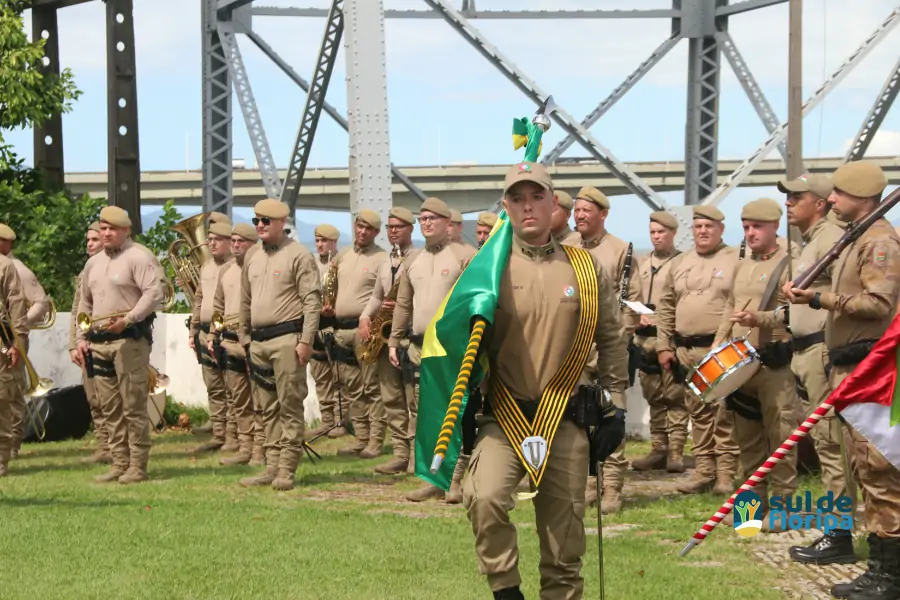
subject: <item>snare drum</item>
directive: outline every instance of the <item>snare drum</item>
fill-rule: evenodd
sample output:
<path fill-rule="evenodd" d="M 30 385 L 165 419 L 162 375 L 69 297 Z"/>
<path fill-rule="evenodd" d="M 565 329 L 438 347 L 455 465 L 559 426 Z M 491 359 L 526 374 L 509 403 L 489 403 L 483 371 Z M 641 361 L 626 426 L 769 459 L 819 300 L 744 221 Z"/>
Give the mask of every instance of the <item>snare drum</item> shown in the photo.
<path fill-rule="evenodd" d="M 703 403 L 712 403 L 733 393 L 750 380 L 757 372 L 761 365 L 757 351 L 745 337 L 732 339 L 714 348 L 687 374 L 686 381 L 689 388 Z"/>

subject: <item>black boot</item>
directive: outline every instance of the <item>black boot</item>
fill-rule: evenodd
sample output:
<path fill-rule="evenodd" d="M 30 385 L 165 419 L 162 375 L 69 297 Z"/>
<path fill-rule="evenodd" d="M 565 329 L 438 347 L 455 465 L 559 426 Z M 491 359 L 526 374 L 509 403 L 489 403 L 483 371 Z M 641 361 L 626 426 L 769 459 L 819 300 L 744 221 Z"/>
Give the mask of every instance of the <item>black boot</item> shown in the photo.
<path fill-rule="evenodd" d="M 849 564 L 857 561 L 854 551 L 852 534 L 850 530 L 834 529 L 827 534 L 817 539 L 809 546 L 793 546 L 788 550 L 792 559 L 801 563 L 820 565 L 837 564 Z"/>
<path fill-rule="evenodd" d="M 882 559 L 882 554 L 881 539 L 874 534 L 869 534 L 867 539 L 869 546 L 869 556 L 867 564 L 867 571 L 850 582 L 834 584 L 831 589 L 831 595 L 836 598 L 843 599 L 849 598 L 852 593 L 868 588 L 874 585 L 877 579 L 876 574 L 880 572 Z"/>
<path fill-rule="evenodd" d="M 493 596 L 494 600 L 525 600 L 523 595 L 518 587 L 514 587 L 510 588 L 507 588 L 493 592 Z"/>
<path fill-rule="evenodd" d="M 875 579 L 874 584 L 857 591 L 850 592 L 849 600 L 900 600 L 900 538 L 883 538 L 879 540 L 881 547 L 881 565 L 879 571 L 874 575 Z"/>

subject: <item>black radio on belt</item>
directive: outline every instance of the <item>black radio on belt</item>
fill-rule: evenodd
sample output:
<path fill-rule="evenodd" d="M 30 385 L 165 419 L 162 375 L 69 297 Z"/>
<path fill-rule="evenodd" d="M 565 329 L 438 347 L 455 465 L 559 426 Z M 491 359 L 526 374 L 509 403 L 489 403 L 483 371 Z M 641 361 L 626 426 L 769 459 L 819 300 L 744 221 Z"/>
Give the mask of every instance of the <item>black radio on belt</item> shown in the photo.
<path fill-rule="evenodd" d="M 87 349 L 84 354 L 85 369 L 86 375 L 88 379 L 93 379 L 95 374 L 94 371 L 94 362 L 92 350 Z"/>

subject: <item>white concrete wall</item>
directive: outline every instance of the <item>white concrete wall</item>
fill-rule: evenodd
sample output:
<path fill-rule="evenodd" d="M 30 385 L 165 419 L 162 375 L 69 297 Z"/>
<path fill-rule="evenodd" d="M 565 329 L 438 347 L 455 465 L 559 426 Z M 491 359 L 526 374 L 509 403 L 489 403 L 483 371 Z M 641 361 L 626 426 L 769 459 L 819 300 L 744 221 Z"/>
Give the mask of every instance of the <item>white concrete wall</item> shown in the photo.
<path fill-rule="evenodd" d="M 177 401 L 190 406 L 207 406 L 206 388 L 203 381 L 201 368 L 188 344 L 188 333 L 184 322 L 188 315 L 170 314 L 160 314 L 154 323 L 154 342 L 151 354 L 151 364 L 170 378 L 168 393 Z M 52 379 L 57 387 L 80 384 L 81 380 L 81 370 L 70 362 L 67 349 L 70 313 L 59 313 L 52 329 L 32 332 L 29 356 L 40 376 Z M 649 409 L 642 397 L 640 386 L 635 384 L 627 393 L 628 406 L 627 421 L 628 434 L 649 438 Z M 307 422 L 320 418 L 320 413 L 313 380 L 308 375 L 307 382 L 309 392 L 304 403 Z"/>

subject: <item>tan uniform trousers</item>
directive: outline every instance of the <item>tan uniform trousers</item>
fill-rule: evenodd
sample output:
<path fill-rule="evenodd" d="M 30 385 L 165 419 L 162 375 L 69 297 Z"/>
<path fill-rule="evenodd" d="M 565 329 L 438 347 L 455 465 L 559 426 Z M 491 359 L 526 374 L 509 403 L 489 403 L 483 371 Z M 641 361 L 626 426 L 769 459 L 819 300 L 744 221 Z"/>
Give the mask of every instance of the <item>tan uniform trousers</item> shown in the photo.
<path fill-rule="evenodd" d="M 683 386 L 674 382 L 672 374 L 663 368 L 661 374 L 638 373 L 643 396 L 648 403 L 650 415 L 649 422 L 652 447 L 666 448 L 670 445 L 683 447 L 686 441 L 689 418 L 689 414 L 686 406 Z"/>
<path fill-rule="evenodd" d="M 387 419 L 378 378 L 377 364 L 369 365 L 355 365 L 336 361 L 341 391 L 350 407 L 350 416 L 357 439 L 361 442 L 368 442 L 370 434 L 375 437 L 383 436 L 386 429 Z M 344 348 L 346 352 L 357 352 L 360 348 L 361 342 L 356 330 L 335 330 L 335 342 Z"/>
<path fill-rule="evenodd" d="M 304 417 L 304 401 L 308 392 L 305 367 L 299 365 L 296 352 L 299 336 L 289 334 L 265 341 L 252 341 L 250 349 L 253 363 L 260 367 L 274 370 L 275 390 L 270 390 L 261 385 L 256 385 L 256 390 L 263 412 L 263 424 L 266 436 L 265 447 L 267 466 L 291 473 L 295 473 L 303 451 L 305 422 Z"/>
<path fill-rule="evenodd" d="M 82 370 L 82 380 L 86 397 L 89 405 L 96 438 L 101 452 L 109 452 L 109 435 L 106 426 L 106 422 L 101 403 L 96 390 L 93 379 L 88 379 L 86 371 Z"/>
<path fill-rule="evenodd" d="M 831 409 L 809 433 L 814 442 L 820 464 L 822 481 L 826 490 L 832 492 L 836 498 L 842 496 L 850 497 L 845 476 L 841 439 L 843 434 L 840 421 Z M 819 343 L 794 354 L 790 367 L 809 399 L 801 399 L 805 416 L 809 415 L 833 392 L 825 370 L 828 359 L 827 349 L 823 343 Z"/>
<path fill-rule="evenodd" d="M 762 420 L 758 421 L 744 418 L 735 410 L 734 415 L 734 436 L 740 449 L 739 463 L 741 477 L 746 481 L 793 432 L 799 424 L 802 411 L 796 390 L 793 372 L 787 367 L 772 370 L 762 365 L 757 373 L 741 388 L 741 392 L 757 398 L 761 406 Z M 767 497 L 766 490 L 770 483 L 774 495 L 784 496 L 795 493 L 797 489 L 797 451 L 786 455 L 771 471 L 765 481 L 758 483 L 754 491 L 762 497 Z"/>
<path fill-rule="evenodd" d="M 94 376 L 93 383 L 105 417 L 110 451 L 114 467 L 122 469 L 130 468 L 146 473 L 150 449 L 150 421 L 148 409 L 149 397 L 149 367 L 150 345 L 146 339 L 127 339 L 91 344 L 90 348 L 95 359 L 114 362 L 115 377 Z"/>
<path fill-rule="evenodd" d="M 714 457 L 729 454 L 737 456 L 740 451 L 734 439 L 733 432 L 735 422 L 733 412 L 725 407 L 724 401 L 708 404 L 702 403 L 685 384 L 684 393 L 685 405 L 690 415 L 692 431 L 692 453 L 694 457 Z M 709 351 L 709 348 L 690 348 L 678 347 L 676 351 L 676 358 L 681 365 L 689 369 L 701 361 Z M 705 462 L 701 461 L 696 467 L 699 469 L 705 468 Z"/>
<path fill-rule="evenodd" d="M 334 384 L 334 375 L 330 364 L 326 361 L 312 359 L 309 364 L 310 374 L 315 382 L 316 392 L 320 410 L 322 424 L 330 427 L 339 421 L 341 416 L 338 405 L 339 395 Z M 344 418 L 349 420 L 349 403 L 345 397 L 342 409 Z"/>
<path fill-rule="evenodd" d="M 13 447 L 12 406 L 18 385 L 17 382 L 17 376 L 12 369 L 7 366 L 5 359 L 0 365 L 0 464 L 7 464 L 10 457 L 10 453 Z"/>
<path fill-rule="evenodd" d="M 863 436 L 848 424 L 843 427 L 845 444 L 851 457 L 852 468 L 860 488 L 865 505 L 865 513 L 866 529 L 881 538 L 900 538 L 900 472 Z M 834 389 L 851 373 L 854 367 L 833 367 L 830 376 L 831 385 Z"/>
<path fill-rule="evenodd" d="M 570 421 L 562 420 L 556 433 L 538 494 L 533 499 L 540 552 L 541 600 L 574 600 L 582 598 L 584 584 L 581 574 L 582 558 L 586 550 L 585 530 L 583 521 L 585 512 L 585 486 L 589 471 L 589 443 L 585 432 Z M 498 423 L 491 417 L 479 417 L 477 437 L 469 466 L 469 476 L 463 481 L 463 502 L 473 529 L 480 572 L 486 575 L 492 591 L 521 585 L 518 567 L 517 529 L 508 517 L 515 504 L 515 490 L 526 472 Z"/>
<path fill-rule="evenodd" d="M 253 398 L 249 376 L 246 369 L 238 370 L 227 368 L 223 371 L 225 382 L 228 388 L 229 413 L 233 415 L 236 426 L 237 437 L 242 451 L 251 452 L 253 447 L 255 431 L 255 416 Z M 228 340 L 222 340 L 221 345 L 229 357 L 245 360 L 245 355 L 242 347 L 236 342 Z"/>
<path fill-rule="evenodd" d="M 223 371 L 215 367 L 210 367 L 202 364 L 202 372 L 205 385 L 207 389 L 210 418 L 212 425 L 212 435 L 214 440 L 225 442 L 228 410 L 228 392 Z M 201 331 L 199 335 L 200 347 L 204 352 L 204 356 L 208 357 L 205 352 L 209 335 Z"/>
<path fill-rule="evenodd" d="M 378 377 L 388 428 L 391 434 L 394 457 L 404 460 L 408 460 L 411 440 L 415 437 L 410 435 L 410 420 L 408 392 L 407 388 L 404 384 L 401 370 L 393 366 L 390 361 L 388 348 L 384 347 L 379 355 L 377 363 Z"/>

